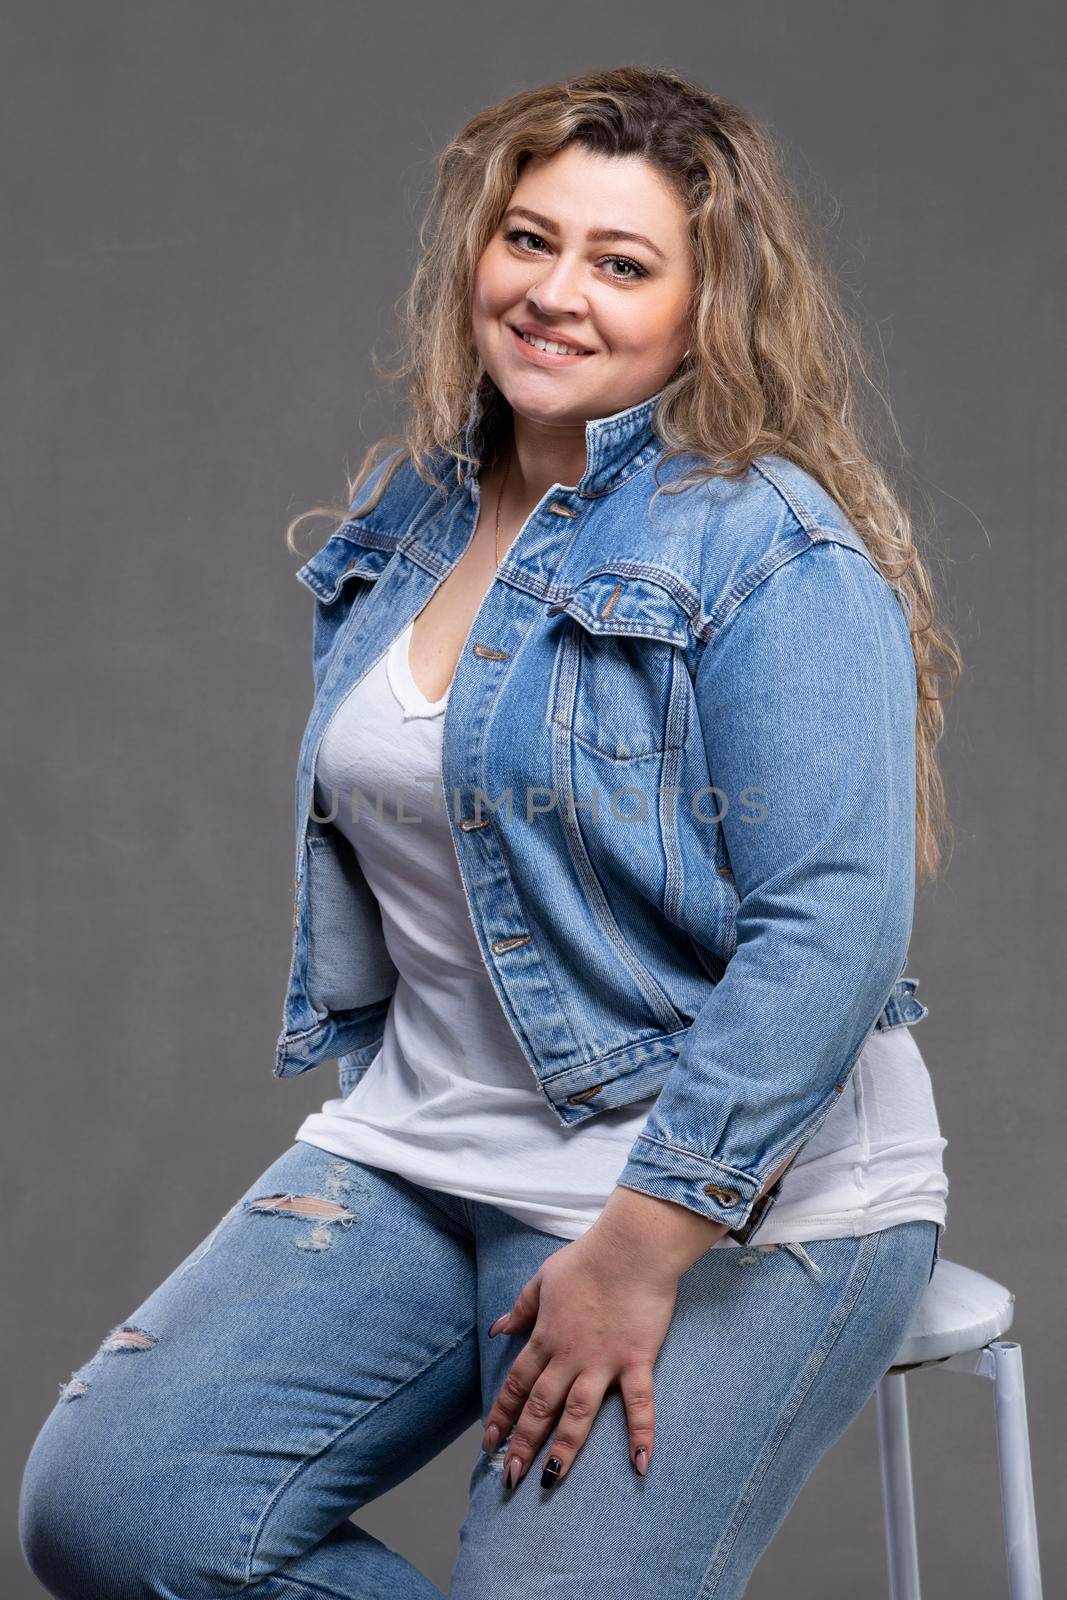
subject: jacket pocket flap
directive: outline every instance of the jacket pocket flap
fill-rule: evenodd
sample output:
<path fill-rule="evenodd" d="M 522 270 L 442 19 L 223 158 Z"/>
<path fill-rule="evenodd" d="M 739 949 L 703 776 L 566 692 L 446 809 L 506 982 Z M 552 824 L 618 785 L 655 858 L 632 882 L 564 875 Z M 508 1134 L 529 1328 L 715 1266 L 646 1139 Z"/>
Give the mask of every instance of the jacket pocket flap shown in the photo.
<path fill-rule="evenodd" d="M 549 617 L 564 612 L 573 617 L 588 633 L 650 638 L 685 647 L 690 637 L 690 617 L 685 607 L 666 585 L 648 577 L 636 577 L 613 571 L 602 571 L 585 576 L 563 599 L 547 607 Z"/>
<path fill-rule="evenodd" d="M 327 604 L 336 599 L 344 583 L 351 577 L 374 582 L 380 575 L 396 550 L 396 538 L 354 525 L 346 525 L 333 535 L 319 551 L 312 556 L 296 571 L 295 576 Z"/>

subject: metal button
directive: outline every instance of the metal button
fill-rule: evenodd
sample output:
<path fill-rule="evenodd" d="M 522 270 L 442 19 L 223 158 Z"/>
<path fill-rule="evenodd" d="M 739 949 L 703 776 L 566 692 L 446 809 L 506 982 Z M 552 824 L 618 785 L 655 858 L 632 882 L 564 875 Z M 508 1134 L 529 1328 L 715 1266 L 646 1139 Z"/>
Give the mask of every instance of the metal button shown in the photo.
<path fill-rule="evenodd" d="M 547 609 L 547 615 L 553 616 L 565 611 L 569 602 L 573 597 L 568 595 L 563 601 L 552 604 Z"/>
<path fill-rule="evenodd" d="M 577 511 L 557 501 L 553 501 L 547 508 L 547 512 L 568 518 L 576 518 L 579 514 Z"/>
<path fill-rule="evenodd" d="M 731 1207 L 737 1204 L 740 1198 L 737 1192 L 727 1188 L 712 1184 L 704 1185 L 704 1192 L 711 1197 L 720 1201 L 724 1206 Z"/>
<path fill-rule="evenodd" d="M 471 831 L 489 826 L 489 818 L 480 820 L 470 819 L 462 819 L 459 824 L 461 831 Z"/>

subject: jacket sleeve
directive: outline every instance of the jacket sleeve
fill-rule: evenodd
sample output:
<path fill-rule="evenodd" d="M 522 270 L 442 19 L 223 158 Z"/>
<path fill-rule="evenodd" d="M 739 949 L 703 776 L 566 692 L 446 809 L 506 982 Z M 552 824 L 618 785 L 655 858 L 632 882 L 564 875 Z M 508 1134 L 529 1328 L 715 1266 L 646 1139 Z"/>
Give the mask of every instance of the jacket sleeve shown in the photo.
<path fill-rule="evenodd" d="M 724 973 L 692 1024 L 618 1180 L 622 1185 L 679 1203 L 732 1229 L 744 1228 L 767 1180 L 784 1159 L 806 1142 L 830 1113 L 906 961 L 914 904 L 916 677 L 907 621 L 894 589 L 864 553 L 836 540 L 826 533 L 755 584 L 706 645 L 695 676 L 695 697 L 711 778 L 737 894 L 736 946 Z M 758 1227 L 774 1200 L 760 1203 Z"/>

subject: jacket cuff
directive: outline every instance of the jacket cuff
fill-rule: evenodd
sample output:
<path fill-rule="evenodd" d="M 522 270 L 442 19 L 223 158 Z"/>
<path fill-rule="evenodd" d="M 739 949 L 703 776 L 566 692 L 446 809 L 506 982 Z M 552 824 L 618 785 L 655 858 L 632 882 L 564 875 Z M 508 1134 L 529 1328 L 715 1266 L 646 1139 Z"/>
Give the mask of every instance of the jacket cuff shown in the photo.
<path fill-rule="evenodd" d="M 639 1135 L 632 1146 L 627 1162 L 616 1181 L 623 1186 L 683 1205 L 712 1221 L 724 1224 L 732 1235 L 743 1242 L 752 1236 L 765 1219 L 777 1197 L 781 1182 L 780 1178 L 765 1195 L 760 1196 L 760 1180 L 687 1151 L 665 1144 L 646 1135 Z"/>

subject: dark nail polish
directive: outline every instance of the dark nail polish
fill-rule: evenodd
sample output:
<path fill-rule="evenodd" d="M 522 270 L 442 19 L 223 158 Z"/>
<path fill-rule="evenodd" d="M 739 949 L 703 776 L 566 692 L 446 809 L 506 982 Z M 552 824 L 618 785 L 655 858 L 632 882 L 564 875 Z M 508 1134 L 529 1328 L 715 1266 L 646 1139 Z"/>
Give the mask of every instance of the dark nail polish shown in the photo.
<path fill-rule="evenodd" d="M 547 1460 L 541 1476 L 541 1488 L 550 1487 L 559 1480 L 562 1468 L 561 1459 L 551 1455 Z"/>

